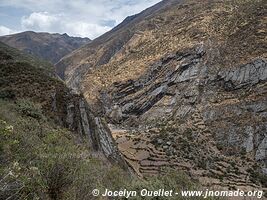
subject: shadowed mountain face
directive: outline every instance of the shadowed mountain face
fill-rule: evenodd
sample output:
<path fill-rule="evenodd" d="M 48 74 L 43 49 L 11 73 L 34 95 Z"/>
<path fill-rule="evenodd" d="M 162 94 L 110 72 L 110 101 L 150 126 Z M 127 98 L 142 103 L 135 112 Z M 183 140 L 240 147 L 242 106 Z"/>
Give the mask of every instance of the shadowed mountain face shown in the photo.
<path fill-rule="evenodd" d="M 87 38 L 71 37 L 66 34 L 61 35 L 61 34 L 38 33 L 30 31 L 26 31 L 28 32 L 24 32 L 16 34 L 5 36 L 0 37 L 0 41 L 1 41 L 12 47 L 16 48 L 25 52 L 43 59 L 49 61 L 54 64 L 60 60 L 64 56 L 85 44 L 91 41 Z M 61 77 L 61 72 L 59 69 L 58 73 Z"/>
<path fill-rule="evenodd" d="M 117 142 L 120 150 L 128 163 L 139 176 L 156 174 L 160 171 L 161 167 L 170 166 L 190 172 L 192 176 L 199 178 L 204 185 L 212 184 L 225 188 L 237 187 L 244 188 L 266 187 L 266 181 L 267 168 L 266 163 L 267 137 L 266 133 L 267 123 L 267 110 L 266 19 L 266 5 L 263 0 L 230 1 L 192 0 L 186 1 L 166 0 L 138 14 L 127 18 L 119 25 L 112 30 L 63 58 L 56 66 L 60 68 L 66 68 L 65 79 L 68 86 L 83 93 L 87 100 L 99 114 L 110 120 L 113 135 Z"/>
<path fill-rule="evenodd" d="M 100 179 L 97 176 L 105 177 L 104 172 L 110 177 L 107 157 L 111 162 L 119 162 L 125 166 L 124 162 L 112 140 L 111 134 L 104 120 L 95 116 L 82 96 L 74 94 L 66 86 L 63 81 L 58 79 L 51 64 L 35 58 L 5 44 L 0 41 L 0 156 L 0 175 L 1 185 L 0 199 L 33 199 L 37 197 L 45 199 L 93 199 L 91 192 L 91 187 L 98 188 Z M 93 173 L 85 176 L 85 173 L 89 171 Z M 16 169 L 12 167 L 15 162 L 17 167 Z M 113 177 L 119 177 L 124 176 L 118 174 Z M 90 182 L 90 185 L 85 185 L 84 182 Z M 95 177 L 98 181 L 91 181 Z"/>
<path fill-rule="evenodd" d="M 59 126 L 67 128 L 71 131 L 88 140 L 91 148 L 98 152 L 103 152 L 106 157 L 112 158 L 118 156 L 116 152 L 116 148 L 112 146 L 112 140 L 107 140 L 110 134 L 109 130 L 105 124 L 100 118 L 96 117 L 84 99 L 82 95 L 77 95 L 72 93 L 71 89 L 67 88 L 63 81 L 56 76 L 54 68 L 50 63 L 39 60 L 32 56 L 24 53 L 1 42 L 0 43 L 0 101 L 3 99 L 11 102 L 15 102 L 23 99 L 32 101 L 34 103 L 39 104 L 44 115 L 55 122 Z M 101 135 L 101 140 L 97 137 Z"/>

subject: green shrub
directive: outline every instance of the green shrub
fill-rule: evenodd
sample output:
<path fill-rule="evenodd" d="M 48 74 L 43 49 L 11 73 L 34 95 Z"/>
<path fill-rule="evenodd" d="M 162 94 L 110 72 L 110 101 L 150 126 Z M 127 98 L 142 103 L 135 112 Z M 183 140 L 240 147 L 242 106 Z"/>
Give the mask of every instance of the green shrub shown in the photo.
<path fill-rule="evenodd" d="M 22 115 L 27 116 L 34 118 L 38 120 L 44 119 L 45 118 L 43 114 L 42 113 L 41 106 L 30 101 L 26 99 L 22 99 L 17 101 L 18 109 L 18 110 Z"/>
<path fill-rule="evenodd" d="M 39 119 L 43 117 L 40 107 L 31 102 L 22 100 L 15 104 L 0 100 L 0 188 L 6 188 L 0 192 L 0 199 L 60 199 L 69 200 L 104 199 L 92 196 L 92 189 L 99 189 L 102 193 L 107 188 L 111 190 L 127 189 L 139 191 L 144 188 L 151 190 L 158 190 L 159 188 L 183 190 L 196 188 L 199 185 L 195 183 L 185 174 L 171 169 L 163 169 L 160 176 L 147 177 L 144 179 L 140 179 L 132 177 L 118 166 L 114 165 L 110 166 L 105 159 L 92 158 L 86 143 L 78 143 L 77 136 L 65 129 L 58 127 L 50 120 L 44 120 L 41 124 Z M 174 199 L 182 199 L 176 196 Z M 140 196 L 134 199 L 142 199 Z"/>
<path fill-rule="evenodd" d="M 0 90 L 0 99 L 14 99 L 15 98 L 15 94 L 14 91 L 10 90 Z M 0 84 L 1 86 L 1 82 Z"/>

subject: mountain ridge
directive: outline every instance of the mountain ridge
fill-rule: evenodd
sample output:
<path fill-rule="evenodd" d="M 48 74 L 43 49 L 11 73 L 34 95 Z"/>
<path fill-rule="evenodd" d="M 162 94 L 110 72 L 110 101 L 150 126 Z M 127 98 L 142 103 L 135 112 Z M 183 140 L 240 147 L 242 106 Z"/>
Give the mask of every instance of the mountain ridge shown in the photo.
<path fill-rule="evenodd" d="M 100 117 L 95 114 L 82 96 L 75 94 L 56 76 L 50 63 L 44 62 L 37 59 L 5 44 L 0 42 L 0 153 L 0 184 L 1 188 L 0 199 L 74 199 L 81 200 L 88 199 L 99 199 L 91 192 L 96 188 L 102 189 L 109 188 L 114 190 L 124 187 L 133 188 L 146 185 L 165 188 L 171 184 L 173 188 L 180 187 L 180 182 L 186 187 L 197 186 L 198 182 L 190 180 L 186 174 L 176 172 L 170 169 L 164 172 L 160 178 L 154 177 L 148 177 L 145 183 L 130 174 L 129 169 L 117 147 L 105 119 Z"/>
<path fill-rule="evenodd" d="M 120 50 L 127 41 L 133 36 L 131 30 L 135 27 L 130 27 L 133 22 L 142 20 L 143 17 L 148 17 L 152 13 L 162 9 L 162 5 L 168 7 L 178 1 L 163 1 L 145 10 L 138 14 L 128 17 L 122 22 L 111 30 L 97 38 L 92 41 L 89 48 L 85 47 L 89 45 L 87 45 L 83 48 L 77 49 L 77 51 L 71 53 L 64 58 L 61 59 L 56 65 L 57 68 L 66 68 L 66 66 L 71 67 L 73 61 L 71 61 L 68 58 L 72 57 L 72 54 L 76 54 L 78 58 L 81 58 L 81 55 L 92 54 L 95 52 L 95 48 L 104 44 L 107 46 L 103 48 L 104 52 L 101 58 L 97 58 L 95 65 L 101 65 L 107 63 L 112 56 L 119 50 Z M 88 65 L 85 59 L 85 63 L 80 65 L 81 70 L 79 74 L 84 74 L 83 70 L 84 66 Z M 73 81 L 76 84 L 75 87 L 71 87 L 74 89 L 78 85 L 77 80 Z M 121 38 L 114 41 L 114 37 Z M 73 73 L 69 72 L 67 68 L 65 73 Z M 122 27 L 126 29 L 121 31 Z M 110 52 L 109 49 L 114 49 Z M 71 81 L 66 80 L 67 83 Z M 92 58 L 93 61 L 96 58 Z M 71 76 L 66 76 L 69 77 Z"/>
<path fill-rule="evenodd" d="M 2 53 L 0 89 L 0 96 L 4 98 L 25 97 L 40 97 L 46 100 L 39 102 L 43 107 L 52 109 L 55 120 L 77 133 L 89 136 L 87 141 L 98 157 L 99 152 L 117 163 L 122 164 L 142 180 L 148 177 L 161 177 L 167 167 L 179 172 L 183 172 L 199 182 L 206 188 L 217 188 L 221 190 L 242 190 L 246 191 L 259 190 L 267 191 L 267 92 L 266 13 L 267 8 L 263 0 L 224 1 L 220 0 L 164 0 L 138 14 L 128 17 L 120 24 L 110 31 L 66 55 L 56 63 L 56 70 L 65 81 L 68 88 L 60 81 L 56 79 L 56 83 L 38 71 L 46 68 L 36 69 L 22 62 L 9 62 L 10 56 Z M 11 56 L 11 60 L 17 56 Z"/>
<path fill-rule="evenodd" d="M 262 180 L 266 180 L 266 110 L 266 82 L 267 78 L 266 53 L 266 25 L 264 15 L 266 7 L 262 0 L 230 1 L 193 0 L 187 1 L 170 1 L 166 0 L 126 20 L 112 30 L 72 53 L 63 58 L 55 67 L 66 67 L 65 78 L 66 84 L 71 88 L 84 94 L 87 101 L 99 115 L 105 117 L 111 125 L 112 133 L 124 158 L 139 176 L 159 174 L 161 168 L 167 165 L 190 172 L 192 176 L 197 177 L 207 185 L 214 184 L 225 189 L 236 187 L 244 189 L 262 187 L 266 192 L 266 184 Z"/>
<path fill-rule="evenodd" d="M 45 60 L 49 61 L 54 64 L 60 60 L 64 56 L 85 44 L 91 41 L 89 38 L 71 37 L 66 34 L 60 34 L 56 33 L 52 34 L 45 32 L 24 31 L 24 32 L 18 33 L 10 35 L 0 37 L 0 40 L 8 45 Z M 63 76 L 60 74 L 62 73 L 59 69 L 58 74 L 59 76 Z"/>

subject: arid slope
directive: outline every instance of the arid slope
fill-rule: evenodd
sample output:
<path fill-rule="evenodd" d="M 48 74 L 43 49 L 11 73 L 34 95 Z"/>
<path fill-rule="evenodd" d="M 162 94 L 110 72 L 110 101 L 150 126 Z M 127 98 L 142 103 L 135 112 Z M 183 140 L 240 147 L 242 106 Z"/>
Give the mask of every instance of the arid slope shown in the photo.
<path fill-rule="evenodd" d="M 216 185 L 220 187 L 229 188 L 237 187 L 242 189 L 266 187 L 267 113 L 267 109 L 266 20 L 266 5 L 263 0 L 222 1 L 218 0 L 201 0 L 178 1 L 166 0 L 134 16 L 126 18 L 124 22 L 107 33 L 65 57 L 56 65 L 67 69 L 65 73 L 66 81 L 69 86 L 83 93 L 98 114 L 107 118 L 111 124 L 111 129 L 120 149 L 129 165 L 140 176 L 158 174 L 162 167 L 169 166 L 186 171 L 206 184 Z"/>
<path fill-rule="evenodd" d="M 166 0 L 134 16 L 128 17 L 117 27 L 88 44 L 63 58 L 57 65 L 59 68 L 63 66 L 67 67 L 66 76 L 67 83 L 74 88 L 81 86 L 84 90 L 86 96 L 88 100 L 95 100 L 99 90 L 117 81 L 130 79 L 138 77 L 147 69 L 148 65 L 159 59 L 164 55 L 178 50 L 183 48 L 192 47 L 196 44 L 201 43 L 205 44 L 210 50 L 208 62 L 216 67 L 230 67 L 240 63 L 244 63 L 251 60 L 251 58 L 266 56 L 265 46 L 266 31 L 266 17 L 263 16 L 266 12 L 263 1 L 212 1 L 208 0 L 202 1 L 193 0 L 187 1 L 181 1 Z"/>

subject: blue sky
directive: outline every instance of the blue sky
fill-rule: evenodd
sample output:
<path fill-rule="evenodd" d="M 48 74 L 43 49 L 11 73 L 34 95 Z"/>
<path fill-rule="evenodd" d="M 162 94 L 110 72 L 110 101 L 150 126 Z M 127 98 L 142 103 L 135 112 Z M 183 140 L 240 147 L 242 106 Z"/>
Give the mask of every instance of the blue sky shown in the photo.
<path fill-rule="evenodd" d="M 66 33 L 72 36 L 88 37 L 94 39 L 118 24 L 126 17 L 137 13 L 159 2 L 161 0 L 0 0 L 0 35 L 5 35 L 28 30 L 31 30 L 39 32 L 62 33 Z"/>

